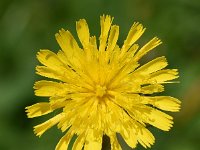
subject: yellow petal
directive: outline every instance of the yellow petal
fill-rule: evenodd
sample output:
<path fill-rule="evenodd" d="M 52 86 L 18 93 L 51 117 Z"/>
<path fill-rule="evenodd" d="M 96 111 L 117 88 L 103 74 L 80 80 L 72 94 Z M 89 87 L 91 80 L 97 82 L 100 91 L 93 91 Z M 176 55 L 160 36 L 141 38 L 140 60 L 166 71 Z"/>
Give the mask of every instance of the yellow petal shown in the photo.
<path fill-rule="evenodd" d="M 125 63 L 126 65 L 126 63 L 131 61 L 132 60 L 134 59 L 132 58 L 135 54 L 139 47 L 139 45 L 137 44 L 133 44 L 130 48 L 124 55 L 123 58 L 122 56 L 120 60 L 119 58 L 120 63 Z"/>
<path fill-rule="evenodd" d="M 57 56 L 60 60 L 61 61 L 65 64 L 66 67 L 71 66 L 72 66 L 72 65 L 67 56 L 62 50 L 59 50 L 57 54 Z"/>
<path fill-rule="evenodd" d="M 65 115 L 61 113 L 62 114 L 59 114 L 43 123 L 38 125 L 34 127 L 34 133 L 38 136 L 40 137 L 44 132 L 56 124 L 64 117 L 65 117 Z"/>
<path fill-rule="evenodd" d="M 93 51 L 91 49 L 91 45 L 89 45 L 90 41 L 90 34 L 88 25 L 85 19 L 81 19 L 77 22 L 76 23 L 76 30 L 78 34 L 79 40 L 80 38 L 81 43 L 83 46 L 84 51 L 86 55 L 87 60 L 88 59 L 92 59 L 91 58 Z"/>
<path fill-rule="evenodd" d="M 82 150 L 85 140 L 85 134 L 83 133 L 79 135 L 78 136 L 76 140 L 73 145 L 72 150 Z"/>
<path fill-rule="evenodd" d="M 166 58 L 163 56 L 162 57 L 158 57 L 155 59 L 154 59 L 151 61 L 142 66 L 133 73 L 143 74 L 141 75 L 147 75 L 151 73 L 155 72 L 164 68 L 168 65 Z"/>
<path fill-rule="evenodd" d="M 40 52 L 38 52 L 37 57 L 40 62 L 51 69 L 58 70 L 62 69 L 64 65 L 59 59 L 56 54 L 48 50 L 40 50 Z"/>
<path fill-rule="evenodd" d="M 53 109 L 51 108 L 49 103 L 45 102 L 40 102 L 42 103 L 37 103 L 31 106 L 26 107 L 26 110 L 28 118 L 32 118 L 41 116 L 49 113 L 53 111 Z"/>
<path fill-rule="evenodd" d="M 67 114 L 65 118 L 62 118 L 59 122 L 57 126 L 59 130 L 60 128 L 62 132 L 64 132 L 73 124 L 74 120 L 76 117 L 73 116 L 75 116 L 74 113 L 68 112 L 70 113 L 65 113 Z"/>
<path fill-rule="evenodd" d="M 46 50 L 42 50 L 38 53 L 37 57 L 40 62 L 46 66 L 46 69 L 44 66 L 38 67 L 35 69 L 39 72 L 37 73 L 40 73 L 40 70 L 45 72 L 49 71 L 50 72 L 53 74 L 55 74 L 58 79 L 63 78 L 72 78 L 72 75 L 77 75 L 69 66 L 73 67 L 74 70 L 75 66 L 71 64 L 71 63 L 64 53 L 61 51 L 59 51 L 57 55 L 50 51 Z M 75 58 L 73 62 L 73 63 L 77 62 Z M 79 61 L 79 65 L 76 66 L 80 66 L 80 62 Z M 46 70 L 48 71 L 44 71 L 45 70 Z"/>
<path fill-rule="evenodd" d="M 97 47 L 97 45 L 96 36 L 92 36 L 91 38 L 90 36 L 90 46 L 88 48 L 88 53 L 91 55 L 88 55 L 88 59 L 89 57 L 92 58 L 87 60 L 93 60 L 95 64 L 96 63 L 97 63 L 99 56 L 99 51 Z"/>
<path fill-rule="evenodd" d="M 145 114 L 143 111 L 143 116 L 141 111 L 141 118 L 145 120 L 144 121 L 160 129 L 166 131 L 170 131 L 168 130 L 172 127 L 173 121 L 172 122 L 173 118 L 172 117 L 158 110 L 147 106 L 146 108 L 145 106 L 144 112 L 145 110 Z"/>
<path fill-rule="evenodd" d="M 80 66 L 82 61 L 80 59 L 78 62 L 77 58 L 73 57 L 69 58 L 71 57 L 67 57 L 67 53 L 66 55 L 63 51 L 60 50 L 57 54 L 58 57 L 63 64 L 65 64 L 65 72 L 67 75 L 68 76 L 74 74 L 72 75 L 76 75 L 77 74 L 73 71 L 75 70 L 77 71 Z M 62 72 L 63 72 L 63 68 L 62 70 L 59 71 Z"/>
<path fill-rule="evenodd" d="M 152 105 L 158 108 L 163 110 L 168 111 L 176 112 L 180 110 L 180 106 L 181 102 L 177 99 L 173 97 L 167 96 L 156 96 L 154 97 L 145 97 L 143 98 L 147 103 Z"/>
<path fill-rule="evenodd" d="M 96 36 L 91 36 L 90 39 L 90 43 L 94 48 L 93 49 L 97 50 L 97 45 Z"/>
<path fill-rule="evenodd" d="M 79 95 L 79 100 L 71 100 L 67 102 L 63 110 L 66 114 L 65 118 L 64 118 L 59 122 L 58 127 L 59 128 L 62 130 L 63 133 L 65 131 L 72 125 L 78 128 L 77 129 L 81 128 L 82 124 L 84 126 L 88 124 L 88 121 L 85 120 L 88 118 L 88 114 L 90 111 L 91 105 L 93 104 L 93 100 L 90 100 L 90 98 L 83 98 L 80 96 Z"/>
<path fill-rule="evenodd" d="M 85 59 L 84 58 L 80 59 L 74 59 L 74 57 L 70 58 L 71 59 L 69 60 L 65 54 L 61 51 L 59 51 L 57 55 L 58 55 L 59 59 L 65 64 L 67 64 L 66 69 L 64 70 L 59 71 L 59 72 L 64 78 L 64 79 L 66 82 L 75 84 L 77 84 L 73 82 L 79 82 L 78 83 L 86 81 L 88 83 L 93 84 L 90 82 L 93 82 L 90 77 L 86 76 L 88 75 L 83 72 L 84 67 L 87 67 L 88 65 L 85 61 Z M 81 75 L 82 78 L 78 81 L 77 81 L 78 77 L 79 79 Z M 90 65 L 89 68 L 91 68 Z M 74 61 L 69 61 L 72 60 Z"/>
<path fill-rule="evenodd" d="M 97 150 L 101 150 L 102 146 L 102 138 L 103 134 L 102 136 L 102 131 L 93 129 L 88 129 L 87 131 L 87 135 L 85 141 L 84 150 L 93 150 L 91 149 Z"/>
<path fill-rule="evenodd" d="M 157 37 L 155 37 L 151 40 L 141 48 L 138 52 L 134 57 L 133 59 L 136 61 L 137 61 L 146 54 L 153 49 L 162 43 Z"/>
<path fill-rule="evenodd" d="M 105 58 L 107 62 L 109 58 L 110 58 L 111 54 L 112 53 L 114 48 L 115 48 L 118 38 L 119 34 L 119 26 L 115 25 L 114 24 L 111 28 L 108 40 L 108 45 L 106 51 L 106 58 Z"/>
<path fill-rule="evenodd" d="M 88 46 L 89 42 L 90 35 L 88 25 L 85 19 L 82 19 L 77 22 L 76 23 L 76 28 L 78 35 L 79 38 L 83 46 L 84 47 Z"/>
<path fill-rule="evenodd" d="M 105 108 L 105 116 L 101 117 L 104 118 L 106 122 L 109 125 L 106 125 L 106 127 L 109 126 L 109 130 L 110 129 L 113 131 L 118 132 L 120 131 L 121 123 L 122 122 L 125 120 L 131 119 L 130 118 L 125 112 L 124 114 L 124 110 L 123 107 L 121 107 L 111 100 L 107 100 L 106 103 L 107 106 L 104 107 L 110 106 L 108 107 L 110 108 Z M 114 122 L 116 123 L 113 123 Z"/>
<path fill-rule="evenodd" d="M 138 141 L 143 147 L 148 148 L 146 147 L 151 147 L 151 145 L 153 145 L 155 141 L 155 139 L 151 132 L 147 129 L 141 125 L 141 126 L 138 127 L 138 130 L 137 135 Z"/>
<path fill-rule="evenodd" d="M 64 81 L 68 81 L 66 77 L 65 79 L 65 76 L 61 73 L 63 72 L 59 72 L 44 66 L 37 66 L 36 69 L 36 73 L 42 76 L 50 78 L 59 80 Z"/>
<path fill-rule="evenodd" d="M 72 35 L 69 31 L 65 31 L 64 29 L 61 29 L 55 36 L 58 43 L 68 58 L 72 58 L 76 56 L 76 57 L 80 57 L 81 51 L 81 50 L 78 45 L 76 41 Z"/>
<path fill-rule="evenodd" d="M 68 131 L 60 140 L 58 144 L 57 145 L 55 150 L 67 150 L 68 148 L 68 146 L 74 134 L 72 131 Z"/>
<path fill-rule="evenodd" d="M 148 85 L 143 87 L 138 91 L 144 94 L 151 94 L 164 91 L 164 86 L 163 86 L 159 84 L 150 84 L 152 85 Z"/>
<path fill-rule="evenodd" d="M 60 96 L 65 94 L 65 95 L 67 94 L 67 90 L 64 85 L 63 83 L 59 83 L 51 81 L 47 81 L 43 80 L 44 81 L 39 81 L 34 84 L 35 94 L 37 96 L 45 96 L 49 97 L 50 96 L 54 96 L 58 95 Z"/>
<path fill-rule="evenodd" d="M 63 96 L 65 97 L 60 96 L 50 97 L 50 104 L 53 109 L 55 109 L 63 107 L 66 105 L 66 101 L 70 99 L 70 95 L 68 96 Z"/>
<path fill-rule="evenodd" d="M 100 52 L 105 51 L 106 44 L 108 35 L 112 22 L 113 18 L 111 18 L 111 16 L 106 15 L 105 17 L 104 15 L 100 17 L 101 32 L 100 39 L 100 43 L 99 50 Z"/>
<path fill-rule="evenodd" d="M 107 82 L 111 83 L 108 85 L 110 89 L 111 88 L 112 88 L 120 84 L 123 79 L 127 79 L 126 78 L 130 73 L 132 71 L 139 66 L 138 65 L 136 62 L 129 62 L 127 63 L 123 66 L 115 66 L 117 69 L 116 70 L 111 72 L 112 74 L 108 77 L 110 77 L 110 80 Z"/>
<path fill-rule="evenodd" d="M 110 134 L 112 133 L 108 134 L 107 134 L 110 138 L 111 150 L 122 150 L 121 146 L 120 145 L 116 136 L 116 133 Z"/>
<path fill-rule="evenodd" d="M 112 99 L 113 102 L 120 106 L 124 109 L 127 109 L 125 108 L 129 109 L 133 106 L 137 106 L 138 104 L 138 102 L 140 106 L 140 102 L 137 101 L 140 101 L 140 95 L 138 94 L 125 94 L 114 92 L 116 93 L 112 92 L 111 94 L 109 91 L 109 95 L 110 94 L 113 96 L 114 96 L 116 97 Z"/>
<path fill-rule="evenodd" d="M 119 59 L 119 57 L 118 57 L 121 52 L 119 46 L 117 45 L 116 44 L 115 49 L 114 47 L 112 54 L 111 52 L 110 60 L 110 64 L 112 64 L 113 65 L 118 63 Z"/>
<path fill-rule="evenodd" d="M 161 70 L 151 74 L 150 76 L 150 80 L 157 83 L 162 83 L 166 81 L 172 80 L 177 78 L 180 76 L 177 76 L 178 72 L 177 73 L 177 69 L 167 69 L 165 70 Z"/>
<path fill-rule="evenodd" d="M 122 54 L 124 54 L 124 52 L 128 50 L 132 45 L 132 44 L 136 42 L 144 32 L 145 30 L 145 28 L 143 28 L 142 24 L 137 23 L 139 22 L 135 22 L 132 26 L 125 41 L 124 40 L 124 45 L 122 47 Z"/>
<path fill-rule="evenodd" d="M 125 141 L 131 148 L 135 148 L 137 144 L 137 138 L 134 132 L 130 127 L 126 126 L 128 128 L 123 127 L 120 129 L 122 129 L 120 133 Z"/>

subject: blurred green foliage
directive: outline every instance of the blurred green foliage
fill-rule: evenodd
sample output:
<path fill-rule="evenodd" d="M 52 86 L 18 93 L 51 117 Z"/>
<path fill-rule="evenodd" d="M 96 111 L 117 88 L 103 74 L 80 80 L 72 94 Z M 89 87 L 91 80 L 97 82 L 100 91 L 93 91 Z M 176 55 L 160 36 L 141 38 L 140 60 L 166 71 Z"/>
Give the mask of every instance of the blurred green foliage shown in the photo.
<path fill-rule="evenodd" d="M 139 21 L 148 29 L 139 42 L 144 43 L 154 36 L 161 38 L 164 44 L 149 54 L 148 59 L 162 55 L 166 55 L 170 64 L 169 68 L 178 68 L 180 71 L 180 84 L 167 85 L 165 94 L 171 95 L 179 98 L 182 102 L 182 109 L 180 113 L 175 115 L 175 125 L 170 132 L 162 132 L 157 129 L 149 128 L 154 134 L 156 138 L 156 142 L 152 149 L 156 150 L 160 149 L 165 150 L 200 150 L 200 98 L 199 94 L 200 88 L 200 13 L 200 0 L 169 0 L 165 1 L 157 0 L 70 0 L 31 0 L 27 1 L 23 0 L 0 0 L 0 28 L 1 32 L 0 37 L 0 119 L 0 150 L 46 150 L 53 149 L 63 134 L 55 128 L 51 129 L 45 134 L 40 139 L 33 134 L 31 127 L 46 119 L 45 118 L 27 119 L 24 111 L 24 107 L 42 100 L 34 95 L 32 87 L 35 81 L 41 78 L 34 74 L 37 63 L 35 55 L 40 48 L 47 48 L 57 52 L 59 48 L 53 35 L 61 28 L 69 29 L 75 36 L 75 21 L 83 18 L 87 19 L 92 35 L 99 35 L 100 28 L 99 23 L 99 16 L 103 14 L 109 14 L 115 17 L 114 23 L 120 25 L 120 37 L 119 42 L 121 45 L 130 27 L 134 21 Z M 129 149 L 122 141 L 124 149 Z M 145 149 L 139 145 L 137 150 Z"/>

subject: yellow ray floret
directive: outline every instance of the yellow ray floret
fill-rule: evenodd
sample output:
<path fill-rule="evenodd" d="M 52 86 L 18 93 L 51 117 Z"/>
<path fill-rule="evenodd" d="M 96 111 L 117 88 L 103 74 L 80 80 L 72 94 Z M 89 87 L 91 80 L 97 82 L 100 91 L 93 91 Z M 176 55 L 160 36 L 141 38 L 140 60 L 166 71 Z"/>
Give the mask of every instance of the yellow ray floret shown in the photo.
<path fill-rule="evenodd" d="M 35 134 L 40 137 L 41 135 L 53 126 L 57 125 L 58 129 L 65 133 L 56 146 L 56 150 L 67 150 L 72 137 L 76 137 L 74 144 L 73 142 L 72 150 L 92 150 L 90 149 L 100 150 L 104 148 L 102 146 L 104 134 L 110 138 L 110 145 L 112 150 L 122 150 L 117 137 L 121 136 L 130 148 L 136 148 L 138 143 L 147 148 L 154 144 L 155 140 L 154 136 L 148 129 L 146 125 L 151 125 L 163 131 L 169 131 L 173 124 L 173 117 L 162 111 L 168 111 L 175 112 L 179 111 L 181 102 L 177 99 L 170 96 L 156 96 L 156 94 L 165 90 L 164 85 L 168 83 L 175 83 L 174 79 L 179 78 L 177 69 L 166 69 L 168 62 L 164 56 L 158 57 L 150 61 L 143 65 L 140 65 L 139 60 L 149 52 L 162 43 L 159 38 L 155 37 L 148 42 L 144 46 L 140 46 L 137 41 L 142 35 L 146 29 L 143 25 L 137 22 L 133 23 L 128 34 L 121 48 L 117 43 L 119 36 L 119 25 L 112 25 L 113 19 L 110 15 L 104 15 L 100 17 L 101 32 L 100 30 L 99 42 L 96 37 L 90 35 L 88 24 L 84 18 L 76 22 L 76 29 L 81 45 L 78 44 L 72 34 L 67 30 L 61 29 L 55 36 L 58 43 L 61 49 L 56 53 L 46 49 L 40 50 L 37 54 L 37 58 L 42 65 L 36 67 L 36 73 L 50 79 L 38 81 L 34 84 L 35 95 L 42 97 L 49 97 L 49 101 L 37 103 L 31 106 L 26 107 L 27 117 L 32 118 L 42 116 L 53 112 L 54 116 L 45 122 L 35 126 L 34 129 Z"/>
<path fill-rule="evenodd" d="M 53 111 L 53 109 L 52 109 L 50 104 L 47 102 L 40 102 L 42 103 L 37 103 L 31 106 L 27 107 L 26 108 L 27 116 L 30 118 L 38 117 L 49 113 Z"/>

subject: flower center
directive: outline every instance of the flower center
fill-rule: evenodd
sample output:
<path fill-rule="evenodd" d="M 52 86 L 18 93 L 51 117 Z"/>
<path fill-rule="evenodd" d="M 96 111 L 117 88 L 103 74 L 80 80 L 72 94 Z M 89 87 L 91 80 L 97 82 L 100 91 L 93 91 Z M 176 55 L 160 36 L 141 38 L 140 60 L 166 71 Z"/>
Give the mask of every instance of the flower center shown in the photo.
<path fill-rule="evenodd" d="M 95 90 L 96 94 L 97 97 L 103 97 L 106 93 L 106 89 L 108 89 L 104 86 L 97 85 L 96 88 L 96 92 Z"/>

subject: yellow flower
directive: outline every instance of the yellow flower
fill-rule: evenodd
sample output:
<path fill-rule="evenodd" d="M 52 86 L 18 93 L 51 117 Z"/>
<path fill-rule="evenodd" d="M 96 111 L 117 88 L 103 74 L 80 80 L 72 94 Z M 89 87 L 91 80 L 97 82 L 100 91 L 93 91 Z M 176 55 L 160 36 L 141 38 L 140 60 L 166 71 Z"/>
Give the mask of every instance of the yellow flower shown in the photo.
<path fill-rule="evenodd" d="M 38 60 L 45 66 L 37 66 L 36 69 L 39 75 L 53 79 L 53 81 L 48 81 L 44 80 L 36 82 L 34 86 L 36 96 L 49 97 L 49 101 L 35 104 L 25 108 L 29 118 L 37 117 L 48 114 L 57 109 L 62 111 L 47 121 L 34 127 L 34 131 L 37 136 L 41 136 L 48 129 L 55 125 L 63 132 L 66 132 L 57 145 L 55 150 L 66 150 L 73 136 L 77 135 L 76 141 L 73 145 L 73 150 L 81 150 L 84 146 L 84 150 L 100 150 L 102 147 L 102 139 L 103 135 L 107 135 L 110 139 L 111 147 L 112 150 L 120 150 L 121 146 L 118 142 L 116 134 L 119 133 L 130 147 L 135 148 L 138 142 L 145 147 L 149 147 L 154 143 L 155 139 L 151 132 L 146 127 L 148 124 L 165 131 L 167 131 L 172 127 L 173 121 L 172 117 L 160 110 L 176 112 L 180 110 L 180 100 L 169 96 L 155 96 L 155 93 L 164 91 L 164 84 L 174 82 L 170 80 L 178 78 L 178 74 L 177 69 L 164 69 L 168 64 L 164 56 L 156 58 L 141 66 L 138 61 L 146 54 L 157 46 L 162 43 L 156 36 L 141 48 L 135 43 L 145 31 L 142 25 L 138 23 L 133 24 L 121 48 L 117 44 L 119 33 L 119 26 L 112 24 L 113 19 L 109 16 L 100 16 L 101 31 L 98 44 L 95 36 L 90 36 L 88 25 L 84 19 L 79 20 L 76 24 L 76 28 L 79 39 L 82 46 L 80 47 L 70 32 L 62 29 L 55 35 L 57 41 L 62 49 L 56 54 L 48 50 L 40 50 L 37 55 Z"/>

